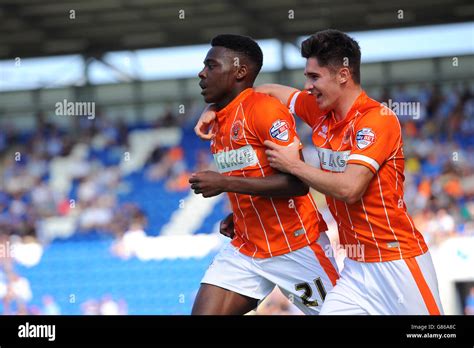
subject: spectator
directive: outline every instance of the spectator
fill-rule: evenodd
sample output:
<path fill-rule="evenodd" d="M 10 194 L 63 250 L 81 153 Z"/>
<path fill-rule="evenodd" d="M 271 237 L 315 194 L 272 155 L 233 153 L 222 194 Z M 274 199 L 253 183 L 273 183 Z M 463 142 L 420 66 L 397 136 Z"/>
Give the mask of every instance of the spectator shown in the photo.
<path fill-rule="evenodd" d="M 464 310 L 464 313 L 467 315 L 474 315 L 474 286 L 472 287 L 471 287 L 470 291 L 467 297 L 466 298 L 466 302 Z"/>
<path fill-rule="evenodd" d="M 60 315 L 61 313 L 60 308 L 55 301 L 53 297 L 49 295 L 45 295 L 42 299 L 43 304 L 42 313 L 45 315 Z"/>

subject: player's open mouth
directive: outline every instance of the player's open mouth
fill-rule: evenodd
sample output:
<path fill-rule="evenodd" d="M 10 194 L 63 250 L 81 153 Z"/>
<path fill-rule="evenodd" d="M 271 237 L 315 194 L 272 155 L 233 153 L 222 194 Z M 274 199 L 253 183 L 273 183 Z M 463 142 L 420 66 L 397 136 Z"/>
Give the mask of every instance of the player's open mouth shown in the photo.
<path fill-rule="evenodd" d="M 316 96 L 317 100 L 320 100 L 322 97 L 323 96 L 322 93 L 316 93 Z"/>

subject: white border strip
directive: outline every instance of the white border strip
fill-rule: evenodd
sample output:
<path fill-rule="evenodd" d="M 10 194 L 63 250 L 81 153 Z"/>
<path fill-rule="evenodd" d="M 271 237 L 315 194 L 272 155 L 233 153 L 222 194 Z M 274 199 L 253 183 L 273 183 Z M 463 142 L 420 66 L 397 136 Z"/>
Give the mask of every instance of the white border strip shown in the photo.
<path fill-rule="evenodd" d="M 353 160 L 360 160 L 369 164 L 377 171 L 378 171 L 380 167 L 378 163 L 376 161 L 369 157 L 364 155 L 356 154 L 351 154 L 348 158 L 347 162 L 348 161 Z"/>
<path fill-rule="evenodd" d="M 297 98 L 301 92 L 302 91 L 295 92 L 290 102 L 289 107 L 289 111 L 294 115 L 298 116 L 295 111 L 295 106 Z"/>

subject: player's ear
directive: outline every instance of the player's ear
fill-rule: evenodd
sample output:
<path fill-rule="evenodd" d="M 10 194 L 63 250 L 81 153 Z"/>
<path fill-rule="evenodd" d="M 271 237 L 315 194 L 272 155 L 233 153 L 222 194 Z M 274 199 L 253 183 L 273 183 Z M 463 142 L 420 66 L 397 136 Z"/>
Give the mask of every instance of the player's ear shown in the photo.
<path fill-rule="evenodd" d="M 244 64 L 241 65 L 237 67 L 236 76 L 237 80 L 241 80 L 245 79 L 245 78 L 249 72 L 248 66 Z"/>
<path fill-rule="evenodd" d="M 338 80 L 339 84 L 343 84 L 350 80 L 351 75 L 350 71 L 348 67 L 344 67 L 340 69 L 338 75 Z"/>
<path fill-rule="evenodd" d="M 249 72 L 249 68 L 247 64 L 239 56 L 235 56 L 233 59 L 233 64 L 235 68 L 235 73 L 237 80 L 241 80 L 245 78 Z"/>

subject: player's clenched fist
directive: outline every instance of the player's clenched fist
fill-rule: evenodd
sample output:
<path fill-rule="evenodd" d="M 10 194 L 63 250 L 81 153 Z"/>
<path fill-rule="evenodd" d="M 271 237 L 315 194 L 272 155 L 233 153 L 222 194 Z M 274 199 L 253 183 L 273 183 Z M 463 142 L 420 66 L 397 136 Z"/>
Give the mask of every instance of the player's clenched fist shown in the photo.
<path fill-rule="evenodd" d="M 197 194 L 201 194 L 205 197 L 212 197 L 220 194 L 224 191 L 226 183 L 226 176 L 212 171 L 201 171 L 203 172 L 193 173 L 189 181 L 191 185 L 191 189 Z"/>
<path fill-rule="evenodd" d="M 234 230 L 233 213 L 230 213 L 226 218 L 221 221 L 220 226 L 220 233 L 225 236 L 230 238 L 233 239 L 234 235 Z"/>

